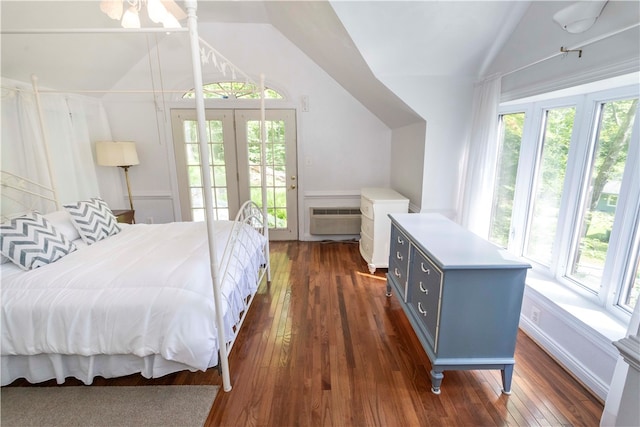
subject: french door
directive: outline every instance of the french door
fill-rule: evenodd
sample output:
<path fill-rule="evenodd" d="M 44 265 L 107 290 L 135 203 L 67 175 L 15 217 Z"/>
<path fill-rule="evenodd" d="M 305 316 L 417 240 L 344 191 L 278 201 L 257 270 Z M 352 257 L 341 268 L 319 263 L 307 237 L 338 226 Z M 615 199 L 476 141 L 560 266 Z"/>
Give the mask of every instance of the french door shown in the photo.
<path fill-rule="evenodd" d="M 262 161 L 260 118 L 260 110 L 228 110 L 206 109 L 206 127 L 209 143 L 214 219 L 233 219 L 243 201 L 250 199 L 262 207 L 262 176 L 264 168 L 266 180 L 266 193 L 270 235 L 271 240 L 296 240 L 298 232 L 297 213 L 296 132 L 294 110 L 267 110 L 265 119 L 266 129 L 266 152 L 264 165 Z M 181 210 L 183 220 L 203 221 L 205 217 L 202 179 L 201 175 L 196 110 L 181 110 L 172 110 L 172 123 L 175 147 L 176 169 L 178 178 Z"/>

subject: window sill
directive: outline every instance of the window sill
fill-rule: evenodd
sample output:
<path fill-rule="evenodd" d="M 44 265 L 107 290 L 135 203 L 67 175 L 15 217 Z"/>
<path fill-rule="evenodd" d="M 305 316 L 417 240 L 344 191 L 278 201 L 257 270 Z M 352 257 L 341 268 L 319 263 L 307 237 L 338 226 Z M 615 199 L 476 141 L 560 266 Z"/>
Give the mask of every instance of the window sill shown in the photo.
<path fill-rule="evenodd" d="M 526 283 L 527 287 L 544 298 L 549 305 L 557 307 L 564 314 L 578 323 L 592 330 L 611 342 L 625 337 L 629 319 L 625 322 L 586 297 L 557 282 L 557 281 L 537 272 L 530 270 L 527 276 Z"/>

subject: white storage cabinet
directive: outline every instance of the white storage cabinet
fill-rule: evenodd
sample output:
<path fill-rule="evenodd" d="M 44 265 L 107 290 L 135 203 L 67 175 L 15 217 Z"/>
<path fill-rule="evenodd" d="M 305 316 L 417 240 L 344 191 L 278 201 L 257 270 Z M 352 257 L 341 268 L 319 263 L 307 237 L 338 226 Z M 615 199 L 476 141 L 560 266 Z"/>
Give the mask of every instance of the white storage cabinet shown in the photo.
<path fill-rule="evenodd" d="M 375 273 L 377 268 L 387 268 L 389 259 L 389 248 L 391 224 L 388 214 L 393 213 L 408 213 L 409 199 L 389 188 L 362 188 L 361 193 L 361 237 L 359 245 L 361 255 L 367 263 L 371 274 Z"/>

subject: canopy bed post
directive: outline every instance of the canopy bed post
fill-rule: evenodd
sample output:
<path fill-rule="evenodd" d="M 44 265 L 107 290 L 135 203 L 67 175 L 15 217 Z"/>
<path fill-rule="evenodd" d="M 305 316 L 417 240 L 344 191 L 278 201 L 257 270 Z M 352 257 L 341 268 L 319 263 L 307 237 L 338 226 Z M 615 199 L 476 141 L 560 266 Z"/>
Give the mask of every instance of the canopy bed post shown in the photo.
<path fill-rule="evenodd" d="M 209 158 L 208 135 L 206 131 L 206 118 L 205 113 L 201 64 L 196 15 L 197 5 L 197 0 L 185 0 L 187 14 L 192 62 L 199 140 L 199 145 L 203 186 L 206 190 L 212 188 L 210 173 L 210 163 Z M 226 341 L 225 337 L 222 300 L 220 289 L 220 283 L 214 243 L 214 231 L 213 204 L 210 191 L 203 191 L 204 197 L 210 259 L 211 274 L 213 285 L 214 304 L 216 309 L 217 329 L 219 348 L 219 363 L 222 371 L 223 389 L 228 392 L 231 388 Z"/>
<path fill-rule="evenodd" d="M 263 166 L 261 172 L 262 192 L 262 198 L 263 216 L 266 220 L 264 224 L 264 234 L 267 239 L 265 252 L 267 257 L 267 281 L 271 282 L 271 275 L 269 257 L 269 236 L 268 231 L 269 227 L 267 203 L 266 184 L 266 125 L 265 102 L 265 79 L 264 74 L 260 74 L 260 91 L 261 95 L 260 100 L 261 100 L 260 109 L 261 118 L 260 122 L 261 136 L 261 162 Z"/>
<path fill-rule="evenodd" d="M 56 210 L 61 208 L 58 196 L 56 181 L 53 172 L 53 163 L 51 157 L 47 134 L 45 127 L 37 81 L 37 77 L 32 74 L 32 82 L 38 115 L 39 121 L 39 126 L 47 163 L 47 167 L 50 183 L 51 190 L 56 208 Z"/>

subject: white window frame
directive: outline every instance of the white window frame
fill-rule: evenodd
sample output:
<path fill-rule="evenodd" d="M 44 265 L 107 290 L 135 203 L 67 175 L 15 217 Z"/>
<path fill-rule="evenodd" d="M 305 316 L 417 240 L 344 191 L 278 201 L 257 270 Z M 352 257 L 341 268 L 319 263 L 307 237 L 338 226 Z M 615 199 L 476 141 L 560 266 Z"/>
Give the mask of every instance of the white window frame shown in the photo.
<path fill-rule="evenodd" d="M 498 115 L 525 113 L 513 206 L 508 250 L 519 256 L 525 251 L 527 219 L 532 201 L 535 175 L 539 154 L 544 110 L 575 105 L 575 116 L 568 157 L 563 194 L 561 202 L 551 265 L 544 266 L 530 260 L 535 272 L 568 288 L 625 322 L 629 321 L 631 313 L 617 304 L 624 291 L 622 287 L 633 280 L 631 268 L 635 266 L 640 237 L 640 143 L 640 107 L 636 112 L 636 117 L 627 155 L 627 161 L 617 207 L 602 279 L 602 286 L 598 294 L 591 291 L 565 276 L 570 259 L 573 233 L 578 224 L 582 197 L 576 197 L 582 190 L 581 183 L 586 174 L 596 126 L 596 113 L 601 103 L 637 97 L 640 91 L 637 85 L 633 85 L 574 96 L 519 103 L 513 101 L 499 107 Z"/>

